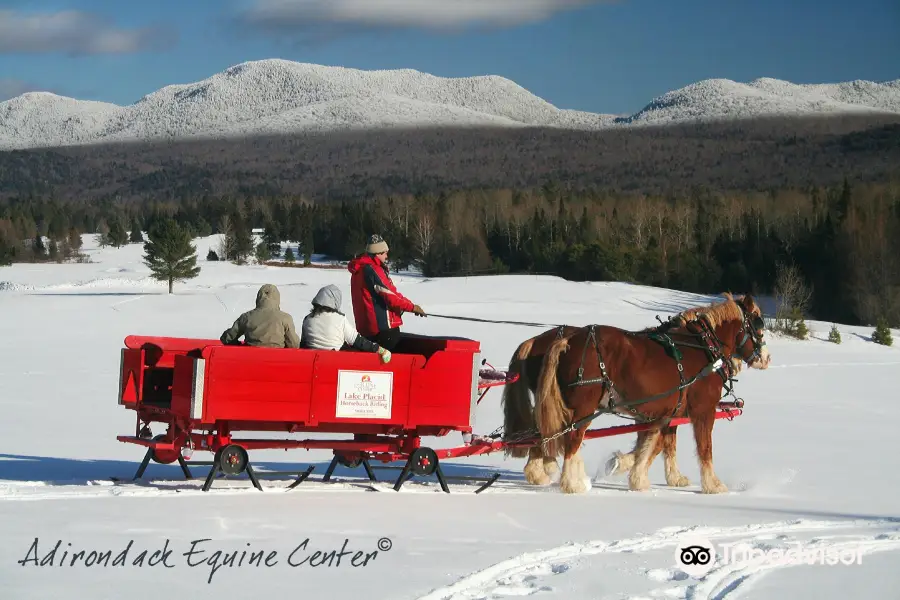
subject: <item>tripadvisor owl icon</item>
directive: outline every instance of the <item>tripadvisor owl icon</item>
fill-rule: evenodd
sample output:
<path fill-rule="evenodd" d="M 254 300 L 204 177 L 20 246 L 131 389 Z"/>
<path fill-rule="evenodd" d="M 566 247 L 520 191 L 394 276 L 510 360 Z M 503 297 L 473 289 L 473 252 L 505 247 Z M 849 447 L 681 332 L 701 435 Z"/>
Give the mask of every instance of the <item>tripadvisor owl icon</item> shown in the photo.
<path fill-rule="evenodd" d="M 716 550 L 712 543 L 708 540 L 701 538 L 684 538 L 679 540 L 675 550 L 675 562 L 688 575 L 695 578 L 700 578 L 707 574 L 715 566 Z"/>

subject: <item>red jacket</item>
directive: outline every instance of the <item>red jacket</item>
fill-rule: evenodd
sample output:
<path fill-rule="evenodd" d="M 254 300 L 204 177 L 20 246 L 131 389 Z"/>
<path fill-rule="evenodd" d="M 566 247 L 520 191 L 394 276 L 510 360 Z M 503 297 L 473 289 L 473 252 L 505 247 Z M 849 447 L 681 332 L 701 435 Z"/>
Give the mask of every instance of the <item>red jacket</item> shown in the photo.
<path fill-rule="evenodd" d="M 356 329 L 361 335 L 369 337 L 389 329 L 401 327 L 402 323 L 401 312 L 412 312 L 415 304 L 398 292 L 387 272 L 373 257 L 363 255 L 352 260 L 347 267 L 351 274 L 351 295 Z"/>

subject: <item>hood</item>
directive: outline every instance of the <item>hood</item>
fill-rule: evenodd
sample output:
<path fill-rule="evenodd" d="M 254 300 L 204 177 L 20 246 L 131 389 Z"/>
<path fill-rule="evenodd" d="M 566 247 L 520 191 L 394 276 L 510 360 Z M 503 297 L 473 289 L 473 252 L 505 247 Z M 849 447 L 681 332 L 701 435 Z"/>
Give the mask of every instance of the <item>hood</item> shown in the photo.
<path fill-rule="evenodd" d="M 256 308 L 269 308 L 280 309 L 280 293 L 276 286 L 271 284 L 265 284 L 259 289 L 256 300 Z"/>
<path fill-rule="evenodd" d="M 312 304 L 332 309 L 340 313 L 341 311 L 342 299 L 342 294 L 339 288 L 335 285 L 331 284 L 321 288 L 312 301 Z"/>
<path fill-rule="evenodd" d="M 366 254 L 363 254 L 351 260 L 348 264 L 348 271 L 352 274 L 356 272 L 360 269 L 367 264 L 377 266 L 378 264 L 374 259 L 374 258 Z"/>

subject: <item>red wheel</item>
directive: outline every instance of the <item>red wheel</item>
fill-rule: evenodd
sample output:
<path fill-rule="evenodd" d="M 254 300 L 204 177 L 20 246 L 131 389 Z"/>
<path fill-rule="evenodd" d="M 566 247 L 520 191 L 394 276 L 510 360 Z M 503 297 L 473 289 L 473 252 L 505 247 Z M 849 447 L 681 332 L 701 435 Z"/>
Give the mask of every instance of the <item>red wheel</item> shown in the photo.
<path fill-rule="evenodd" d="M 420 447 L 413 452 L 410 459 L 412 471 L 417 475 L 428 476 L 435 472 L 438 462 L 438 457 L 434 450 L 426 447 Z"/>
<path fill-rule="evenodd" d="M 179 452 L 177 449 L 167 450 L 152 449 L 151 457 L 154 462 L 161 464 L 170 464 L 178 460 Z M 156 441 L 166 438 L 164 434 L 160 434 L 152 438 Z"/>
<path fill-rule="evenodd" d="M 220 467 L 223 472 L 229 475 L 237 475 L 246 469 L 249 460 L 247 451 L 241 446 L 236 444 L 229 444 L 221 449 L 217 460 Z"/>

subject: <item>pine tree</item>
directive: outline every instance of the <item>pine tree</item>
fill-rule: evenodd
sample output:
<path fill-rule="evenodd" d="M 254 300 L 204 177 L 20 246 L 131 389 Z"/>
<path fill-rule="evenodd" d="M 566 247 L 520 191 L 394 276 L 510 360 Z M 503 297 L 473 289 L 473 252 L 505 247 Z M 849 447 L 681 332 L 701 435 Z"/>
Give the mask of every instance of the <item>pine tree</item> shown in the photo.
<path fill-rule="evenodd" d="M 266 262 L 271 260 L 272 256 L 268 246 L 265 241 L 261 241 L 256 247 L 255 251 L 255 255 L 256 259 L 259 264 L 263 264 Z"/>
<path fill-rule="evenodd" d="M 6 239 L 1 229 L 0 231 L 0 266 L 8 266 L 12 264 L 12 261 L 15 256 L 15 247 L 8 241 Z"/>
<path fill-rule="evenodd" d="M 244 222 L 239 221 L 235 224 L 234 241 L 234 251 L 233 262 L 239 265 L 243 265 L 249 256 L 254 252 L 255 248 L 250 230 Z"/>
<path fill-rule="evenodd" d="M 296 260 L 295 259 L 294 253 L 291 247 L 292 246 L 287 246 L 286 250 L 284 254 L 284 261 L 287 263 L 292 263 Z"/>
<path fill-rule="evenodd" d="M 118 248 L 128 243 L 128 234 L 125 229 L 120 220 L 116 219 L 110 229 L 108 235 L 108 239 L 110 244 L 115 247 Z"/>
<path fill-rule="evenodd" d="M 828 337 L 828 341 L 833 343 L 840 344 L 842 340 L 840 333 L 835 324 L 833 324 Z"/>
<path fill-rule="evenodd" d="M 129 239 L 130 243 L 140 243 L 144 242 L 141 225 L 136 216 L 135 218 L 132 219 L 131 228 Z"/>
<path fill-rule="evenodd" d="M 73 250 L 78 251 L 82 246 L 83 241 L 81 235 L 75 227 L 71 227 L 68 232 L 68 240 L 69 244 Z"/>
<path fill-rule="evenodd" d="M 876 343 L 888 346 L 892 346 L 892 334 L 886 320 L 882 317 L 878 321 L 876 328 L 872 335 L 872 340 Z"/>
<path fill-rule="evenodd" d="M 191 238 L 188 232 L 179 227 L 173 219 L 167 219 L 158 223 L 154 230 L 148 232 L 149 239 L 144 245 L 145 252 L 144 259 L 145 264 L 152 270 L 152 278 L 163 281 L 168 281 L 169 294 L 173 293 L 173 282 L 194 278 L 199 275 L 201 269 L 196 264 L 197 258 L 196 249 L 191 243 Z"/>
<path fill-rule="evenodd" d="M 303 248 L 304 252 L 304 265 L 308 266 L 311 265 L 311 258 L 314 251 L 314 241 L 312 225 L 311 223 L 305 228 L 304 237 L 304 244 Z"/>

